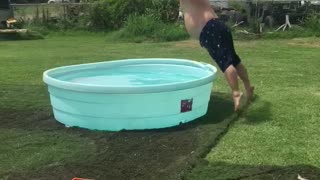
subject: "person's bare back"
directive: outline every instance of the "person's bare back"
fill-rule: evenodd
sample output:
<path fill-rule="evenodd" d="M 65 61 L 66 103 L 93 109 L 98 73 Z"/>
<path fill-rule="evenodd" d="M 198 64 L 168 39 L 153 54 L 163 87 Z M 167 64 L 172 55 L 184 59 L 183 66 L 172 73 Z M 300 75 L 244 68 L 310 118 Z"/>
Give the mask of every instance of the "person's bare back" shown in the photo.
<path fill-rule="evenodd" d="M 218 17 L 212 8 L 208 0 L 180 0 L 180 6 L 183 12 L 184 16 L 185 26 L 192 39 L 198 39 L 200 35 L 202 29 L 205 25 L 210 19 L 218 18 Z"/>

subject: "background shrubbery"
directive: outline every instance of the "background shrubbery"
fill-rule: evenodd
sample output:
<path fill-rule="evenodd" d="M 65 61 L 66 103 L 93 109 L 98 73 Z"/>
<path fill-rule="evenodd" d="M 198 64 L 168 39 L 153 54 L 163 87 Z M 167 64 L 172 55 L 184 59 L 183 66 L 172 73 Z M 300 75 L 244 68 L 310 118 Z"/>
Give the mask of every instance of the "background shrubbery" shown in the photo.
<path fill-rule="evenodd" d="M 314 12 L 312 13 L 308 16 L 307 16 L 303 22 L 304 27 L 308 28 L 308 29 L 313 31 L 318 32 L 320 31 L 320 13 Z"/>
<path fill-rule="evenodd" d="M 73 30 L 98 31 L 117 31 L 114 35 L 118 38 L 136 41 L 136 42 L 148 40 L 157 41 L 164 41 L 179 40 L 187 38 L 188 36 L 183 26 L 178 25 L 179 1 L 175 0 L 100 0 L 96 1 L 92 1 L 90 5 L 87 6 L 85 10 L 80 7 L 68 7 L 67 11 L 76 10 L 79 12 L 83 11 L 84 13 L 67 13 L 67 16 L 52 20 L 48 18 L 36 19 L 31 22 L 23 22 L 23 25 L 46 34 L 50 33 L 50 31 L 56 31 L 54 32 Z M 38 10 L 36 17 L 45 17 L 47 12 Z"/>
<path fill-rule="evenodd" d="M 88 19 L 87 19 L 93 29 L 107 29 L 112 30 L 122 28 L 130 16 L 132 22 L 132 17 L 139 17 L 139 15 L 147 15 L 152 17 L 160 22 L 169 23 L 173 23 L 177 20 L 179 7 L 179 2 L 176 0 L 123 0 L 101 0 L 93 3 L 92 7 L 90 9 Z"/>
<path fill-rule="evenodd" d="M 131 1 L 125 0 L 101 0 L 93 3 L 89 11 L 88 18 L 87 20 L 90 25 L 90 28 L 95 29 L 107 29 L 109 30 L 118 29 L 122 27 L 128 17 L 132 14 L 143 14 L 145 13 L 147 8 L 151 6 L 151 1 L 149 0 L 129 0 Z"/>
<path fill-rule="evenodd" d="M 157 16 L 151 16 L 146 14 L 144 15 L 130 15 L 124 25 L 122 29 L 115 34 L 117 38 L 125 39 L 129 39 L 134 41 L 139 42 L 147 40 L 158 41 L 173 41 L 185 39 L 189 36 L 188 35 L 183 26 L 179 26 L 179 24 L 175 23 L 166 23 L 160 19 L 162 18 Z"/>
<path fill-rule="evenodd" d="M 179 8 L 179 1 L 175 0 L 90 0 L 90 4 L 80 5 L 68 5 L 60 6 L 64 8 L 64 14 L 57 18 L 53 18 L 49 17 L 48 8 L 44 9 L 29 10 L 29 12 L 36 13 L 35 18 L 31 21 L 20 20 L 19 27 L 24 27 L 41 32 L 43 34 L 48 34 L 54 32 L 78 31 L 95 32 L 108 32 L 112 31 L 116 39 L 123 39 L 137 42 L 148 41 L 167 41 L 182 40 L 189 37 L 183 26 L 178 20 Z M 311 13 L 298 24 L 294 24 L 292 28 L 285 31 L 274 32 L 275 27 L 264 28 L 264 33 L 259 33 L 259 24 L 262 22 L 257 18 L 253 17 L 247 20 L 247 24 L 239 26 L 232 30 L 244 30 L 251 33 L 249 35 L 238 33 L 240 32 L 233 33 L 236 39 L 276 38 L 287 38 L 313 36 L 319 36 L 320 32 L 320 13 Z M 245 15 L 243 4 L 231 3 L 232 6 L 238 8 L 240 12 L 230 17 L 227 23 L 230 26 L 240 21 L 239 18 Z M 57 11 L 58 6 L 51 6 L 49 11 Z"/>

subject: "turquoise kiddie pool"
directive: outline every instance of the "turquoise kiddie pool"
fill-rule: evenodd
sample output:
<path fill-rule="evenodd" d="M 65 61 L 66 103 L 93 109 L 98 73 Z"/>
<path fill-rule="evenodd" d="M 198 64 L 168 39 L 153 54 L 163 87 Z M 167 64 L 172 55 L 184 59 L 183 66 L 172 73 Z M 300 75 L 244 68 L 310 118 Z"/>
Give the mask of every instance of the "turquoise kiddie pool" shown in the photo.
<path fill-rule="evenodd" d="M 111 131 L 130 130 L 153 129 L 170 127 L 189 122 L 206 114 L 213 84 L 217 69 L 212 65 L 184 59 L 153 59 L 129 59 L 76 65 L 66 66 L 52 69 L 44 72 L 43 77 L 44 82 L 48 85 L 48 89 L 55 119 L 60 122 L 69 127 L 79 127 L 94 130 L 106 130 Z"/>

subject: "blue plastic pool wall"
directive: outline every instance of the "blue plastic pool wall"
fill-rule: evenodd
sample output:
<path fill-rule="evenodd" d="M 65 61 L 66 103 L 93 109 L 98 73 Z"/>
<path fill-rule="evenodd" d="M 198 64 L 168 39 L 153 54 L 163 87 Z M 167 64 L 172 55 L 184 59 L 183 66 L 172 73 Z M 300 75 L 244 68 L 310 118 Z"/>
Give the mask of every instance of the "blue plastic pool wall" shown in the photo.
<path fill-rule="evenodd" d="M 210 96 L 213 83 L 211 83 L 200 86 L 194 88 L 174 91 L 156 93 L 124 94 L 85 93 L 87 92 L 73 91 L 49 86 L 50 98 L 55 118 L 56 119 L 67 126 L 73 126 L 82 127 L 94 130 L 103 130 L 118 131 L 123 130 L 123 127 L 131 127 L 126 130 L 145 129 L 155 129 L 175 126 L 181 123 L 186 123 L 191 120 L 193 120 L 206 114 L 208 107 L 208 101 L 210 100 Z M 192 100 L 192 110 L 185 112 L 181 112 L 181 102 L 184 100 Z"/>

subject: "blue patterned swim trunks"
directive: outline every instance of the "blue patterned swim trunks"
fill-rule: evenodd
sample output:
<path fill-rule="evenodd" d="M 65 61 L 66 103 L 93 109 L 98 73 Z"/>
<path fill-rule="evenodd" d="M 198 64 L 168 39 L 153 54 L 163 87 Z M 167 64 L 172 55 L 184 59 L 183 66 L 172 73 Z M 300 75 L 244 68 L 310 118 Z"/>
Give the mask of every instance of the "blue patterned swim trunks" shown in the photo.
<path fill-rule="evenodd" d="M 201 32 L 199 42 L 200 40 L 200 45 L 206 49 L 212 58 L 217 64 L 222 71 L 223 73 L 232 64 L 235 68 L 241 61 L 241 60 L 235 51 L 233 42 L 233 38 L 230 30 L 221 20 L 217 19 L 210 19 L 204 27 Z"/>

